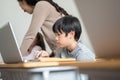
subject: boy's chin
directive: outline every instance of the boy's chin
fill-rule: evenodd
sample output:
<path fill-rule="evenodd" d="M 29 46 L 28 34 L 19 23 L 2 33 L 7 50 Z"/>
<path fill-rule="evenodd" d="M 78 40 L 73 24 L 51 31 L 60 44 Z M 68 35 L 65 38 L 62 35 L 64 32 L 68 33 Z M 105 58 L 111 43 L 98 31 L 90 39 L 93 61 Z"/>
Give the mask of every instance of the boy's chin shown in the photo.
<path fill-rule="evenodd" d="M 59 45 L 59 47 L 64 48 L 65 48 L 65 46 Z"/>
<path fill-rule="evenodd" d="M 62 44 L 58 44 L 59 47 L 61 48 L 65 48 L 66 46 Z"/>

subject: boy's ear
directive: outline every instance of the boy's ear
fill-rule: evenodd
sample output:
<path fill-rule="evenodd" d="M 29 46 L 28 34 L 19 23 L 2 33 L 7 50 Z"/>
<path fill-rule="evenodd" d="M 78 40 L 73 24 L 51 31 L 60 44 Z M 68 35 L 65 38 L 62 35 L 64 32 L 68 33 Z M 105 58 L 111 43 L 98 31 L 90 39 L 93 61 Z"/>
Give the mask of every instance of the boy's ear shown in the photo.
<path fill-rule="evenodd" d="M 72 36 L 70 37 L 74 37 L 75 35 L 75 31 L 71 31 L 69 34 Z"/>
<path fill-rule="evenodd" d="M 71 31 L 70 33 L 71 35 L 75 35 L 75 31 Z"/>

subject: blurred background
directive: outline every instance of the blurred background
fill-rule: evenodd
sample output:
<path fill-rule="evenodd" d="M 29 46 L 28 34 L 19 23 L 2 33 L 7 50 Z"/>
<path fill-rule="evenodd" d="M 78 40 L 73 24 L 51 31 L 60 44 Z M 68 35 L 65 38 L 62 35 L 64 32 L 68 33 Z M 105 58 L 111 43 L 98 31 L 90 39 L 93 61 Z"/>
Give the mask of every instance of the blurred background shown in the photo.
<path fill-rule="evenodd" d="M 88 47 L 95 53 L 98 58 L 119 58 L 120 56 L 120 36 L 119 38 L 120 31 L 119 33 L 120 27 L 120 0 L 53 0 L 65 9 L 72 15 L 78 17 L 81 22 L 82 27 L 83 31 L 81 38 L 82 43 L 83 43 Z M 18 0 L 0 0 L 0 27 L 9 21 L 12 25 L 19 45 L 20 47 L 23 38 L 29 26 L 31 19 L 31 15 L 28 14 L 23 11 L 20 7 L 17 1 Z M 50 51 L 49 47 L 46 43 L 47 47 L 47 50 Z M 1 56 L 0 59 L 2 62 Z"/>

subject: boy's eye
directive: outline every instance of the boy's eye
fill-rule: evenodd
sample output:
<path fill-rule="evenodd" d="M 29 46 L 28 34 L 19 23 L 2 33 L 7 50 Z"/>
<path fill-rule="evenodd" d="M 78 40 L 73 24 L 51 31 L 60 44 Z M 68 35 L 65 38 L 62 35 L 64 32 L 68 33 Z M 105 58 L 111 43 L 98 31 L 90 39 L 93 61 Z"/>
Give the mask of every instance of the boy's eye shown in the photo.
<path fill-rule="evenodd" d="M 59 33 L 56 35 L 60 36 L 62 34 Z"/>
<path fill-rule="evenodd" d="M 54 35 L 59 36 L 61 35 L 61 33 L 57 33 Z"/>

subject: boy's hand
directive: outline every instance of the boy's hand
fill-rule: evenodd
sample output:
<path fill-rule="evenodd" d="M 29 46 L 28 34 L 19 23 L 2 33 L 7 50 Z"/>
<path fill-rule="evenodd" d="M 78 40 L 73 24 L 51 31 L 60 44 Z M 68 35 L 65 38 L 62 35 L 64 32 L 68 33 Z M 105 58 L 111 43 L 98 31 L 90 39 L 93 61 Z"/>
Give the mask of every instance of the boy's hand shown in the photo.
<path fill-rule="evenodd" d="M 49 53 L 46 51 L 43 50 L 39 51 L 34 51 L 35 55 L 36 58 L 45 57 L 49 57 Z"/>

